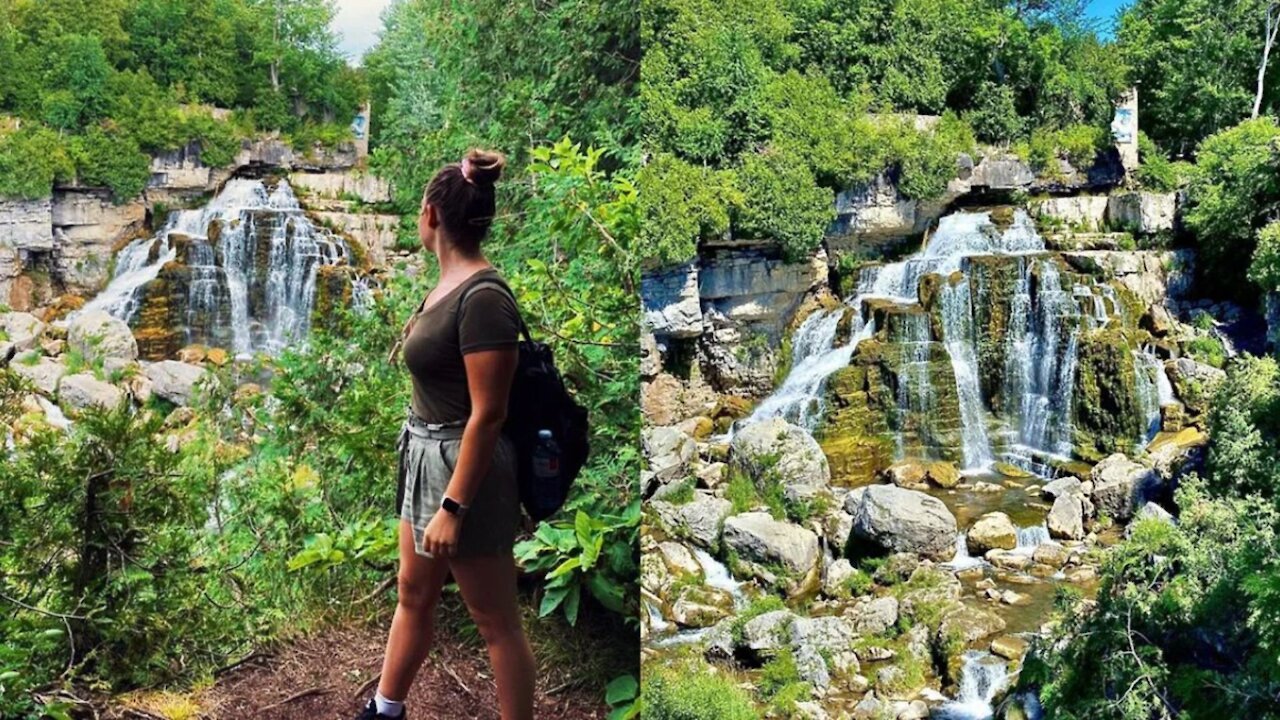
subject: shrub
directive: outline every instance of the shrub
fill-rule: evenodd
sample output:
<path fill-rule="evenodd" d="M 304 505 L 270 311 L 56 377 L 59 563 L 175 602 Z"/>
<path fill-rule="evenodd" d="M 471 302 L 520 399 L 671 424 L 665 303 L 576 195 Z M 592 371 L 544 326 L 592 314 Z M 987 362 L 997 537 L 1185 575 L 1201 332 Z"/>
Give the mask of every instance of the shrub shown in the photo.
<path fill-rule="evenodd" d="M 973 107 L 965 113 L 965 118 L 972 127 L 977 138 L 988 143 L 1008 143 L 1017 137 L 1022 133 L 1025 121 L 1018 113 L 1012 88 L 987 81 L 982 84 L 975 96 Z"/>
<path fill-rule="evenodd" d="M 743 203 L 737 214 L 736 233 L 743 237 L 773 239 L 780 247 L 784 257 L 790 261 L 800 261 L 817 249 L 834 216 L 834 200 L 832 192 L 818 186 L 812 172 L 798 156 L 770 149 L 760 153 L 752 153 L 746 157 L 739 172 L 739 185 L 743 190 Z"/>
<path fill-rule="evenodd" d="M 121 133 L 93 127 L 84 135 L 73 139 L 72 150 L 80 182 L 86 185 L 110 188 L 114 201 L 121 203 L 140 194 L 150 178 L 150 158 L 143 153 L 134 139 Z"/>
<path fill-rule="evenodd" d="M 1171 162 L 1168 158 L 1145 133 L 1140 132 L 1138 137 L 1140 166 L 1135 174 L 1139 183 L 1143 188 L 1157 192 L 1169 192 L 1178 188 L 1182 179 L 1177 164 Z"/>
<path fill-rule="evenodd" d="M 677 265 L 692 260 L 696 255 L 699 239 L 720 236 L 729 231 L 731 209 L 741 204 L 741 193 L 737 190 L 733 173 L 694 165 L 672 155 L 660 152 L 640 172 L 636 181 L 646 189 L 639 197 L 639 208 L 644 220 L 637 242 L 637 256 L 654 265 Z"/>
<path fill-rule="evenodd" d="M 0 136 L 0 196 L 17 197 L 33 199 L 51 196 L 53 182 L 71 179 L 75 173 L 75 165 L 62 139 L 55 133 L 37 124 L 31 124 L 18 131 Z"/>
<path fill-rule="evenodd" d="M 726 677 L 711 673 L 711 669 L 705 665 L 699 668 L 689 668 L 687 672 L 678 672 L 674 669 L 664 668 L 642 674 L 643 717 L 649 720 L 755 720 L 759 717 L 747 693 Z"/>
<path fill-rule="evenodd" d="M 1221 368 L 1225 366 L 1227 358 L 1225 349 L 1221 341 L 1212 336 L 1198 336 L 1186 344 L 1186 350 L 1196 359 L 1217 368 Z"/>

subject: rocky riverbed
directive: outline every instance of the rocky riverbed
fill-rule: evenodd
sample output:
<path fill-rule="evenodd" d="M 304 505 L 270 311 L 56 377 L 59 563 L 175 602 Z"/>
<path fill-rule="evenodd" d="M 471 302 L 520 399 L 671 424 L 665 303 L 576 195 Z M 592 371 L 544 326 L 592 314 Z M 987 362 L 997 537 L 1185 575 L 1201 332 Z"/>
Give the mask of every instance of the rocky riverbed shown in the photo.
<path fill-rule="evenodd" d="M 1188 294 L 1190 255 L 1163 250 L 1106 250 L 1082 228 L 1046 238 L 1050 225 L 1014 208 L 995 208 L 944 216 L 923 250 L 898 260 L 864 264 L 842 293 L 810 263 L 781 264 L 756 250 L 716 251 L 704 267 L 715 276 L 731 265 L 738 285 L 696 278 L 703 265 L 651 280 L 644 371 L 646 525 L 642 582 L 646 662 L 678 667 L 696 663 L 752 689 L 764 712 L 778 713 L 779 677 L 786 676 L 790 714 L 813 718 L 1025 717 L 1036 712 L 1035 699 L 1007 696 L 1025 656 L 1054 619 L 1055 603 L 1090 603 L 1104 551 L 1138 521 L 1177 522 L 1167 509 L 1177 479 L 1203 462 L 1207 391 L 1223 374 L 1186 350 L 1201 337 L 1232 346 L 1222 324 Z M 1163 205 L 1126 200 L 1151 224 L 1165 223 Z"/>

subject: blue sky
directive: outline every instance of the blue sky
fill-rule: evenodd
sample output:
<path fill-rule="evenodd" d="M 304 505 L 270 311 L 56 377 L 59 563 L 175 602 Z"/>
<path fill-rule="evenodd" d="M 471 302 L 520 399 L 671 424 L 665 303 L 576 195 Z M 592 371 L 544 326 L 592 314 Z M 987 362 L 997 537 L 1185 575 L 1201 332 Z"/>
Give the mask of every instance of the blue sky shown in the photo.
<path fill-rule="evenodd" d="M 1089 13 L 1092 18 L 1101 21 L 1102 25 L 1100 29 L 1104 35 L 1109 36 L 1113 29 L 1112 25 L 1118 10 L 1131 4 L 1132 0 L 1091 0 L 1089 7 Z"/>

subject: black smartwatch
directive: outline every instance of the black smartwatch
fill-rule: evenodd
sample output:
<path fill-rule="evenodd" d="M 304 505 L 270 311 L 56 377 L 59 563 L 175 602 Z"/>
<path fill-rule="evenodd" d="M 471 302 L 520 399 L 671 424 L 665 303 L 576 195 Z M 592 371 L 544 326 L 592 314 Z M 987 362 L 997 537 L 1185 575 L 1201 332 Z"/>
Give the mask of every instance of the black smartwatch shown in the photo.
<path fill-rule="evenodd" d="M 440 507 L 445 511 L 459 518 L 463 517 L 467 513 L 468 507 L 457 502 L 448 496 L 444 496 Z"/>

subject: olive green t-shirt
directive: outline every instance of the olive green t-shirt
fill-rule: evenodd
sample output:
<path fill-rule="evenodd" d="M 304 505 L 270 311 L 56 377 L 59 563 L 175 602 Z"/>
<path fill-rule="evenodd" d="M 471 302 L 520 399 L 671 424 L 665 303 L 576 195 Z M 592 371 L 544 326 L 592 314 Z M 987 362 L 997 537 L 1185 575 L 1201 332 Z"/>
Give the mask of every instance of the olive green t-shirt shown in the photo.
<path fill-rule="evenodd" d="M 463 355 L 478 351 L 517 347 L 521 327 L 518 309 L 507 291 L 490 283 L 468 294 L 467 290 L 480 281 L 503 281 L 496 269 L 489 268 L 475 273 L 418 316 L 404 342 L 402 351 L 405 364 L 412 377 L 413 389 L 411 405 L 415 414 L 429 423 L 447 423 L 465 420 L 470 416 L 471 406 Z"/>

